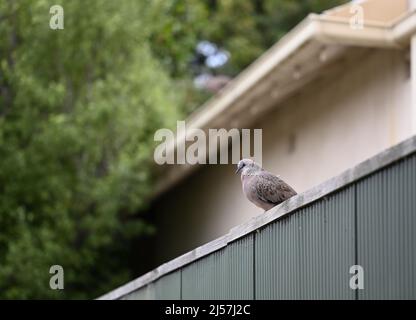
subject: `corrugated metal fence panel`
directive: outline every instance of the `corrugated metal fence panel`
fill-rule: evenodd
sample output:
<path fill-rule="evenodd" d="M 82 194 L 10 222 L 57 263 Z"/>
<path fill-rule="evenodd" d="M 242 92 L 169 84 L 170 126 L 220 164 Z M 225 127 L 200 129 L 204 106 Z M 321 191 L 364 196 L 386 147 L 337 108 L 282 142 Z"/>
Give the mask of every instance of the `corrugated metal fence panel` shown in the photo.
<path fill-rule="evenodd" d="M 228 284 L 229 286 L 228 299 L 253 299 L 254 285 L 254 260 L 253 235 L 250 235 L 238 240 L 227 246 L 227 249 L 229 261 L 229 279 Z"/>
<path fill-rule="evenodd" d="M 255 295 L 256 299 L 295 299 L 299 297 L 298 287 L 299 279 L 299 258 L 297 253 L 299 244 L 298 239 L 298 219 L 293 215 L 270 225 L 256 233 L 255 238 Z"/>
<path fill-rule="evenodd" d="M 299 220 L 300 248 L 300 299 L 354 299 L 355 295 L 349 286 L 350 276 L 349 272 L 350 266 L 355 264 L 354 201 L 354 185 L 332 195 L 325 197 L 312 205 L 300 210 L 297 216 Z"/>
<path fill-rule="evenodd" d="M 264 228 L 256 235 L 255 243 L 256 299 L 354 299 L 354 293 L 349 287 L 349 267 L 355 264 L 354 245 L 354 187 L 351 186 L 310 205 L 289 216 L 282 219 Z"/>
<path fill-rule="evenodd" d="M 181 300 L 181 270 L 178 271 L 168 274 L 159 279 L 155 283 L 155 298 L 158 300 Z"/>
<path fill-rule="evenodd" d="M 121 299 L 124 300 L 181 300 L 181 272 L 179 269 L 178 271 L 168 274 L 157 280 L 122 297 Z"/>
<path fill-rule="evenodd" d="M 252 299 L 253 289 L 253 239 L 251 235 L 229 244 L 227 247 L 213 253 L 187 266 L 182 269 L 182 299 Z"/>
<path fill-rule="evenodd" d="M 208 256 L 196 261 L 182 269 L 182 299 L 225 299 L 227 296 L 227 292 L 226 281 L 228 277 L 228 269 L 226 266 L 226 249 L 221 250 L 213 253 Z"/>
<path fill-rule="evenodd" d="M 155 298 L 155 294 L 154 285 L 155 284 L 151 283 L 147 285 L 122 297 L 121 300 L 154 300 Z"/>
<path fill-rule="evenodd" d="M 359 291 L 359 299 L 416 299 L 416 293 L 416 176 L 416 156 L 413 155 L 361 181 L 357 185 L 358 264 L 364 268 L 364 289 Z"/>

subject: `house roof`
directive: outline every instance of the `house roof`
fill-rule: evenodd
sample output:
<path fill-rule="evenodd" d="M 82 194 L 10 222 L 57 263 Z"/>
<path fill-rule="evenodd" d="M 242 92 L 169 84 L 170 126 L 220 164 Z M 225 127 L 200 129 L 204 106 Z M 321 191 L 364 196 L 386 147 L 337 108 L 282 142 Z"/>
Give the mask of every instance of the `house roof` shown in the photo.
<path fill-rule="evenodd" d="M 323 16 L 334 18 L 342 21 L 349 22 L 352 16 L 356 12 L 354 6 L 358 6 L 362 7 L 366 25 L 390 25 L 397 21 L 408 12 L 410 2 L 407 0 L 377 0 L 365 1 L 360 0 L 356 1 L 351 1 L 351 2 L 328 10 L 323 13 Z"/>
<path fill-rule="evenodd" d="M 369 0 L 365 1 L 356 1 L 332 9 L 319 14 L 310 14 L 300 23 L 235 78 L 223 89 L 188 117 L 186 121 L 187 130 L 193 128 L 199 128 L 205 130 L 209 128 L 241 128 L 248 127 L 271 108 L 278 108 L 281 103 L 330 67 L 331 63 L 342 57 L 348 56 L 352 48 L 406 48 L 409 44 L 411 36 L 416 32 L 416 11 L 408 9 L 408 0 Z M 169 189 L 202 165 L 165 165 L 163 179 L 158 185 L 154 197 Z M 353 6 L 358 3 L 363 10 L 363 28 L 351 28 L 350 18 L 355 12 Z M 186 144 L 186 137 L 184 132 L 178 132 L 175 144 L 166 152 L 175 153 L 178 145 Z"/>

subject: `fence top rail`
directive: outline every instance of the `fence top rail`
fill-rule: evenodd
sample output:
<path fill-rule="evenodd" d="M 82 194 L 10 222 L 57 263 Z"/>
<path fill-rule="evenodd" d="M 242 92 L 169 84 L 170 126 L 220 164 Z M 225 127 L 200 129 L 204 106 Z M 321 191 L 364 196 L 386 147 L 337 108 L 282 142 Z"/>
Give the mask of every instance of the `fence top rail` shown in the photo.
<path fill-rule="evenodd" d="M 394 146 L 389 148 L 334 177 L 310 189 L 287 200 L 281 204 L 260 215 L 255 217 L 244 223 L 231 229 L 227 234 L 182 255 L 170 261 L 163 264 L 142 276 L 103 295 L 97 298 L 103 300 L 110 299 L 118 299 L 156 280 L 161 277 L 226 246 L 227 244 L 245 236 L 250 233 L 272 222 L 289 215 L 298 209 L 342 188 L 411 154 L 416 153 L 416 135 Z"/>

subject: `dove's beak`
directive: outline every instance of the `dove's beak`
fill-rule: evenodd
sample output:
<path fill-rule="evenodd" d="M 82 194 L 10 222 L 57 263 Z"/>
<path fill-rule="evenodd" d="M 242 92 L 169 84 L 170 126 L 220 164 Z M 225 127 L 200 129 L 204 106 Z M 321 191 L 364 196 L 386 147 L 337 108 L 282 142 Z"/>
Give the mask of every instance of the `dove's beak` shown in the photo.
<path fill-rule="evenodd" d="M 242 165 L 238 165 L 237 169 L 235 173 L 236 174 L 240 172 L 243 167 Z"/>

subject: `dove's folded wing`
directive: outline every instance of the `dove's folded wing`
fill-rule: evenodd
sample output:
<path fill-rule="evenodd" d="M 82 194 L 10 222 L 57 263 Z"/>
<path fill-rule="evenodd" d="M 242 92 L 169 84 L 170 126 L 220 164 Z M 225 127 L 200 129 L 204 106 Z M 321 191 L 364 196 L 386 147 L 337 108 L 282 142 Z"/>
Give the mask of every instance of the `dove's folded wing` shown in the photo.
<path fill-rule="evenodd" d="M 255 188 L 258 198 L 265 202 L 273 204 L 278 204 L 284 201 L 297 193 L 287 184 L 281 179 L 266 171 L 262 171 L 259 175 L 256 180 L 256 184 Z"/>

